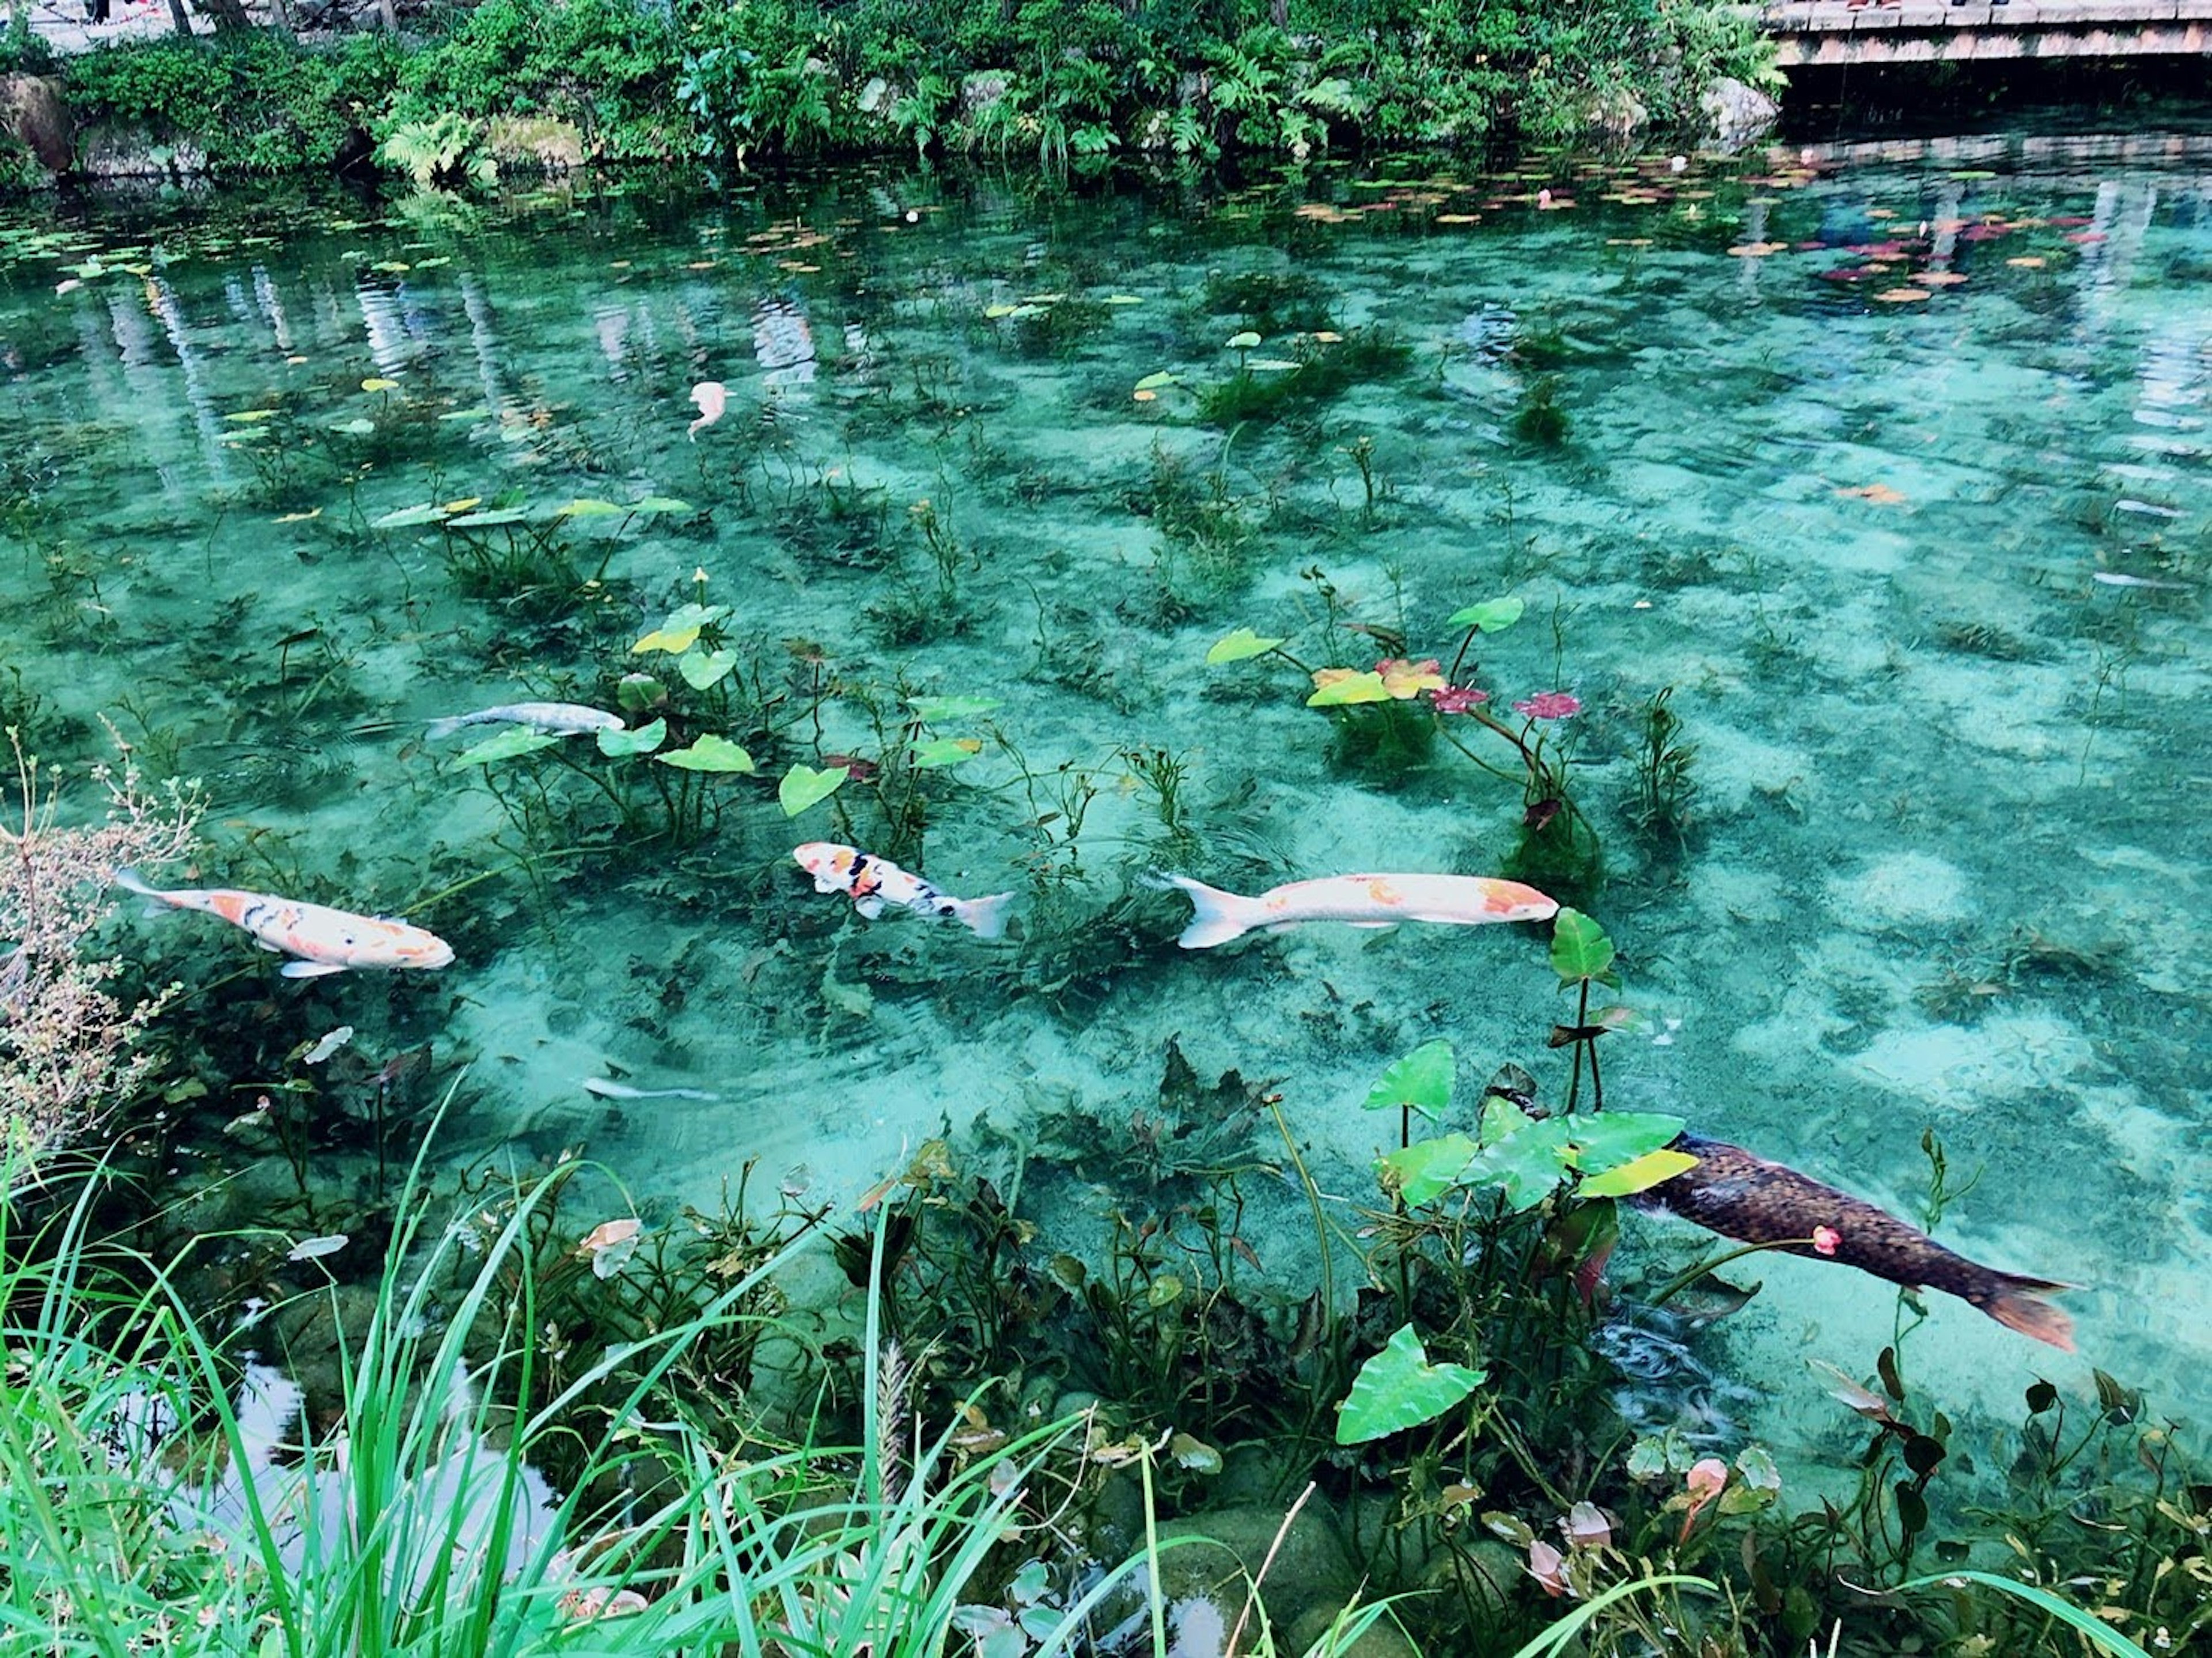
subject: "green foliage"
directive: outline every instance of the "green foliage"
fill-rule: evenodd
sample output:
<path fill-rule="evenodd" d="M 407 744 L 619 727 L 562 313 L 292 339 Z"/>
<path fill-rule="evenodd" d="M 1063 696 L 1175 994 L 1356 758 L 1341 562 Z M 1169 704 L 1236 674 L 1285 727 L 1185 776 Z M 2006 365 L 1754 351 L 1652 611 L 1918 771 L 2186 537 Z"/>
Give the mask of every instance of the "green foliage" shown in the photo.
<path fill-rule="evenodd" d="M 1279 20 L 1271 0 L 1162 0 L 1142 5 L 1024 0 L 989 8 L 944 0 L 763 0 L 733 7 L 687 0 L 669 9 L 620 0 L 486 0 L 442 15 L 442 32 L 408 46 L 375 31 L 307 47 L 265 31 L 228 31 L 206 40 L 143 40 L 82 55 L 65 66 L 70 98 L 82 117 L 145 122 L 159 141 L 195 143 L 219 173 L 325 167 L 356 126 L 386 142 L 404 134 L 393 163 L 411 171 L 420 135 L 441 123 L 542 118 L 574 125 L 587 154 L 614 159 L 694 156 L 714 165 L 863 149 L 959 150 L 1060 167 L 1130 150 L 1207 159 L 1228 149 L 1299 159 L 1353 147 L 1474 142 L 1505 131 L 1547 140 L 1574 133 L 1632 99 L 1662 122 L 1692 118 L 1699 92 L 1720 74 L 1765 82 L 1766 53 L 1742 9 L 1720 0 L 1357 0 L 1346 7 L 1302 0 Z M 36 69 L 37 46 L 10 34 L 0 57 Z"/>

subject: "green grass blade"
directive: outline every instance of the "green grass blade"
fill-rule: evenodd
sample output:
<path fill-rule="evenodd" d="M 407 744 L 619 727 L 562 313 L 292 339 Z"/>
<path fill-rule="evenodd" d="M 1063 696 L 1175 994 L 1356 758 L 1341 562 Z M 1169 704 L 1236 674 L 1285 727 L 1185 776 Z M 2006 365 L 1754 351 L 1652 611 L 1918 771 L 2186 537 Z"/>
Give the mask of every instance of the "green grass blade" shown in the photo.
<path fill-rule="evenodd" d="M 2152 1658 L 2142 1646 L 2068 1600 L 2039 1587 L 1978 1570 L 1958 1570 L 1918 1578 L 1897 1586 L 1899 1593 L 1939 1587 L 1955 1588 L 1966 1582 L 1997 1590 L 2033 1606 L 2063 1622 L 2093 1643 L 2119 1658 Z"/>

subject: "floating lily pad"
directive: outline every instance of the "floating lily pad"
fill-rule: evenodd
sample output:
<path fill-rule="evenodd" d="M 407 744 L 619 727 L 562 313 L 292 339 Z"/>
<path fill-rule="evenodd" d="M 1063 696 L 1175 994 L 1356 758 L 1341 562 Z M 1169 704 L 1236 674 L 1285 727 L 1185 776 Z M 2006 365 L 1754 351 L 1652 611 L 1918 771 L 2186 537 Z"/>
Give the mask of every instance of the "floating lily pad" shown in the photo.
<path fill-rule="evenodd" d="M 817 769 L 801 764 L 793 766 L 779 784 L 778 799 L 787 817 L 793 817 L 836 792 L 848 778 L 849 771 L 842 766 Z"/>
<path fill-rule="evenodd" d="M 361 381 L 361 390 L 369 392 L 387 392 L 400 389 L 400 383 L 395 380 L 385 377 L 370 377 Z"/>
<path fill-rule="evenodd" d="M 626 509 L 631 515 L 642 517 L 673 513 L 688 513 L 695 510 L 691 504 L 678 498 L 653 495 L 632 504 Z"/>
<path fill-rule="evenodd" d="M 359 437 L 373 434 L 375 429 L 374 422 L 368 418 L 356 416 L 331 425 L 329 429 L 339 434 Z"/>
<path fill-rule="evenodd" d="M 1169 371 L 1157 371 L 1142 377 L 1136 384 L 1134 389 L 1138 391 L 1157 391 L 1179 383 L 1176 376 Z"/>
<path fill-rule="evenodd" d="M 983 744 L 980 739 L 943 738 L 917 744 L 912 750 L 912 763 L 918 769 L 939 768 L 959 764 L 975 757 L 981 751 Z"/>
<path fill-rule="evenodd" d="M 975 717 L 993 711 L 1003 705 L 1000 698 L 970 695 L 948 695 L 935 696 L 910 697 L 906 701 L 918 720 L 930 723 Z"/>
<path fill-rule="evenodd" d="M 513 758 L 555 745 L 561 740 L 558 737 L 522 726 L 513 726 L 454 756 L 455 765 L 480 765 Z"/>
<path fill-rule="evenodd" d="M 509 507 L 469 513 L 449 519 L 449 527 L 459 529 L 485 528 L 510 525 L 526 520 L 530 514 L 523 508 Z"/>
<path fill-rule="evenodd" d="M 1242 351 L 1255 348 L 1262 343 L 1262 337 L 1255 331 L 1245 331 L 1231 337 L 1225 343 L 1227 349 Z"/>
<path fill-rule="evenodd" d="M 650 753 L 659 746 L 666 734 L 666 721 L 658 718 L 647 725 L 633 730 L 600 729 L 595 733 L 599 751 L 610 757 L 618 757 Z"/>
<path fill-rule="evenodd" d="M 553 516 L 559 518 L 618 515 L 627 510 L 615 503 L 594 498 L 580 498 L 568 502 L 554 509 Z"/>
<path fill-rule="evenodd" d="M 439 504 L 430 503 L 398 510 L 384 515 L 373 521 L 372 527 L 380 529 L 413 527 L 442 521 L 447 515 L 445 508 Z"/>
<path fill-rule="evenodd" d="M 1391 697 L 1380 672 L 1338 671 L 1343 675 L 1321 685 L 1307 700 L 1306 706 L 1313 708 L 1329 708 L 1391 701 Z"/>
<path fill-rule="evenodd" d="M 281 411 L 273 408 L 258 408 L 228 414 L 224 417 L 227 422 L 242 424 L 253 424 L 273 419 Z"/>
<path fill-rule="evenodd" d="M 744 748 L 726 738 L 709 734 L 699 737 L 687 748 L 666 752 L 657 756 L 662 762 L 686 770 L 708 773 L 750 774 L 757 770 L 754 760 Z"/>
<path fill-rule="evenodd" d="M 662 652 L 680 656 L 693 647 L 704 628 L 729 615 L 729 607 L 688 603 L 672 611 L 658 629 L 644 635 L 632 646 L 632 653 Z"/>

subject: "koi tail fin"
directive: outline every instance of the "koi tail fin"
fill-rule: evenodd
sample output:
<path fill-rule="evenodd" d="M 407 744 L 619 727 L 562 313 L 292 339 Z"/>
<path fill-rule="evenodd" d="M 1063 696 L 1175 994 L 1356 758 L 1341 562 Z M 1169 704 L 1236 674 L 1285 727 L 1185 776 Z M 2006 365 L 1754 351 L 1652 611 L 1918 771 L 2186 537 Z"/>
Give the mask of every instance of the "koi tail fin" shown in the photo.
<path fill-rule="evenodd" d="M 162 896 L 157 890 L 148 884 L 132 866 L 118 866 L 112 871 L 112 878 L 117 886 L 126 891 L 153 898 Z"/>
<path fill-rule="evenodd" d="M 1182 890 L 1194 903 L 1194 918 L 1176 941 L 1184 949 L 1206 949 L 1226 943 L 1265 923 L 1255 900 L 1222 890 L 1182 875 L 1164 874 L 1156 878 L 1163 884 Z"/>
<path fill-rule="evenodd" d="M 2003 1274 L 1991 1294 L 1977 1303 L 1982 1310 L 2007 1327 L 2066 1351 L 2075 1351 L 2072 1320 L 2063 1310 L 2044 1299 L 2040 1292 L 2071 1287 L 2057 1282 Z"/>
<path fill-rule="evenodd" d="M 424 736 L 427 739 L 434 740 L 447 737 L 461 728 L 465 721 L 458 717 L 438 719 L 428 723 L 425 729 Z"/>
<path fill-rule="evenodd" d="M 956 912 L 958 919 L 983 939 L 997 939 L 1004 935 L 1008 911 L 1018 896 L 1010 891 L 979 898 L 963 901 Z"/>

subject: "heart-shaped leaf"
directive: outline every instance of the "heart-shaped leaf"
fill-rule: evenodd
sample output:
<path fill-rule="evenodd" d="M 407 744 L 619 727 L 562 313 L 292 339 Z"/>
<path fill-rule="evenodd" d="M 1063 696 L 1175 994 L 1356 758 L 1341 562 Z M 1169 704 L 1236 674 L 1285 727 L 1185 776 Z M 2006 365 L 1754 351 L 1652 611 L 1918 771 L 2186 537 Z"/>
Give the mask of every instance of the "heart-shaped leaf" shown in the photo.
<path fill-rule="evenodd" d="M 657 718 L 647 725 L 633 730 L 600 729 L 595 734 L 599 752 L 610 758 L 651 753 L 659 746 L 666 734 L 666 720 Z"/>
<path fill-rule="evenodd" d="M 1261 637 L 1249 628 L 1240 627 L 1215 643 L 1207 652 L 1205 659 L 1207 665 L 1218 665 L 1255 658 L 1275 648 L 1284 642 L 1283 639 Z"/>
<path fill-rule="evenodd" d="M 850 772 L 844 767 L 815 768 L 795 763 L 781 781 L 777 794 L 786 817 L 793 817 L 835 793 L 848 779 Z"/>
<path fill-rule="evenodd" d="M 454 756 L 454 765 L 480 765 L 515 757 L 555 745 L 561 740 L 558 737 L 522 726 L 512 726 Z"/>
<path fill-rule="evenodd" d="M 632 647 L 632 653 L 662 652 L 680 656 L 692 648 L 704 628 L 727 616 L 730 607 L 688 603 L 670 612 L 659 627 L 640 638 Z"/>
<path fill-rule="evenodd" d="M 1395 1191 L 1407 1208 L 1418 1207 L 1451 1188 L 1479 1149 L 1474 1139 L 1464 1134 L 1455 1133 L 1418 1142 L 1377 1159 L 1377 1170 L 1385 1191 Z"/>
<path fill-rule="evenodd" d="M 1696 1157 L 1675 1150 L 1663 1149 L 1651 1151 L 1582 1181 L 1577 1190 L 1584 1197 L 1621 1197 L 1644 1191 L 1677 1175 L 1698 1163 Z"/>
<path fill-rule="evenodd" d="M 633 672 L 622 677 L 617 685 L 617 700 L 624 711 L 634 714 L 665 705 L 667 700 L 666 688 L 660 681 L 648 674 Z"/>
<path fill-rule="evenodd" d="M 726 650 L 707 652 L 693 649 L 684 653 L 677 663 L 679 674 L 692 689 L 703 691 L 718 683 L 732 671 L 739 659 L 735 652 Z"/>
<path fill-rule="evenodd" d="M 687 513 L 695 510 L 690 503 L 669 496 L 653 495 L 631 504 L 627 509 L 631 514 L 642 517 L 673 513 Z"/>
<path fill-rule="evenodd" d="M 1177 384 L 1177 377 L 1169 371 L 1158 371 L 1142 377 L 1135 385 L 1134 390 L 1144 391 L 1157 391 Z"/>
<path fill-rule="evenodd" d="M 1564 985 L 1589 981 L 1613 983 L 1610 972 L 1615 956 L 1614 946 L 1600 925 L 1582 912 L 1565 907 L 1557 913 L 1550 952 L 1552 965 Z"/>
<path fill-rule="evenodd" d="M 906 700 L 916 718 L 927 724 L 975 717 L 991 712 L 1002 706 L 1001 699 L 983 695 L 964 695 L 912 697 Z"/>
<path fill-rule="evenodd" d="M 1500 1186 L 1510 1209 L 1518 1213 L 1534 1207 L 1559 1187 L 1572 1159 L 1566 1125 L 1558 1120 L 1535 1121 L 1498 1140 L 1486 1143 L 1459 1175 L 1462 1183 Z"/>
<path fill-rule="evenodd" d="M 1410 1322 L 1394 1333 L 1383 1350 L 1364 1363 L 1340 1410 L 1335 1437 L 1340 1446 L 1362 1443 L 1435 1419 L 1464 1401 L 1486 1379 L 1486 1372 L 1449 1362 L 1431 1365 Z"/>
<path fill-rule="evenodd" d="M 1328 708 L 1391 701 L 1391 697 L 1379 672 L 1341 670 L 1320 670 L 1316 675 L 1318 689 L 1306 700 L 1306 707 Z M 1324 676 L 1329 676 L 1326 683 L 1319 683 Z"/>
<path fill-rule="evenodd" d="M 554 509 L 552 515 L 558 518 L 605 516 L 623 513 L 626 509 L 612 502 L 593 498 L 580 498 L 568 502 Z"/>
<path fill-rule="evenodd" d="M 1439 1038 L 1425 1043 L 1389 1066 L 1370 1090 L 1363 1104 L 1365 1110 L 1411 1108 L 1433 1121 L 1441 1117 L 1449 1104 L 1453 1082 L 1455 1054 L 1449 1041 Z"/>
<path fill-rule="evenodd" d="M 977 756 L 983 746 L 980 739 L 945 738 L 932 740 L 916 745 L 912 751 L 912 763 L 917 768 L 925 769 L 943 768 L 959 764 Z"/>
<path fill-rule="evenodd" d="M 1242 351 L 1251 349 L 1261 343 L 1262 337 L 1257 332 L 1243 331 L 1230 337 L 1226 343 L 1227 349 Z"/>
<path fill-rule="evenodd" d="M 1525 601 L 1516 597 L 1507 597 L 1483 602 L 1463 608 L 1448 618 L 1447 626 L 1452 628 L 1474 628 L 1486 633 L 1499 632 L 1513 625 L 1525 611 Z"/>
<path fill-rule="evenodd" d="M 1575 1116 L 1570 1125 L 1577 1165 L 1587 1176 L 1625 1165 L 1671 1144 L 1684 1131 L 1684 1120 L 1667 1114 L 1607 1111 Z"/>
<path fill-rule="evenodd" d="M 709 734 L 699 737 L 687 748 L 658 755 L 659 762 L 684 769 L 705 773 L 750 774 L 757 770 L 753 759 L 743 747 L 723 738 Z"/>

